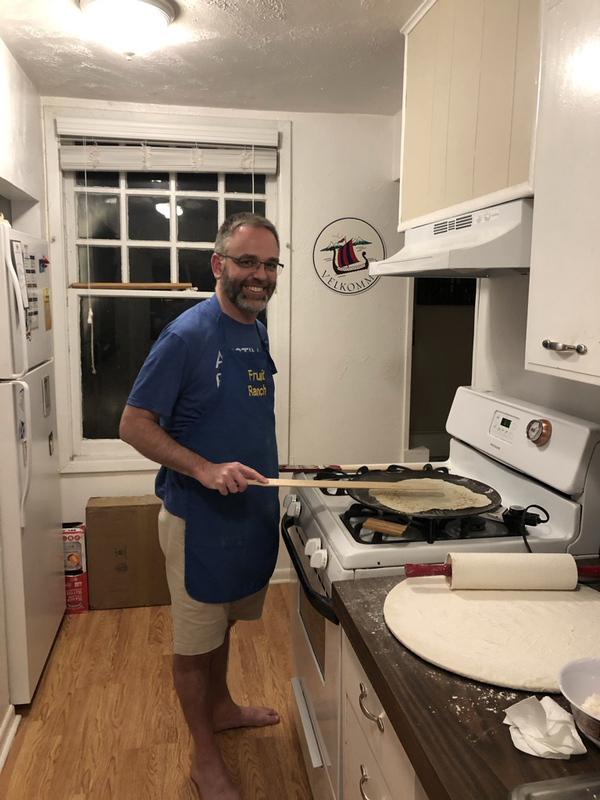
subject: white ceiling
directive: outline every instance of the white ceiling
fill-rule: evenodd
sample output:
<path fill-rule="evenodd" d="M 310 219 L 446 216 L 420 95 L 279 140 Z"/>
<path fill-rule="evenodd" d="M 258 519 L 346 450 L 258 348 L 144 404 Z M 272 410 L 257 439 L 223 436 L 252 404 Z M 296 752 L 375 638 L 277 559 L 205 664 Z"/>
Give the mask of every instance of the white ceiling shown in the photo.
<path fill-rule="evenodd" d="M 121 101 L 266 110 L 392 114 L 401 107 L 402 39 L 399 30 L 423 0 L 178 0 L 178 16 L 168 31 L 168 41 L 162 49 L 128 60 L 91 40 L 77 0 L 0 0 L 0 36 L 41 95 Z"/>

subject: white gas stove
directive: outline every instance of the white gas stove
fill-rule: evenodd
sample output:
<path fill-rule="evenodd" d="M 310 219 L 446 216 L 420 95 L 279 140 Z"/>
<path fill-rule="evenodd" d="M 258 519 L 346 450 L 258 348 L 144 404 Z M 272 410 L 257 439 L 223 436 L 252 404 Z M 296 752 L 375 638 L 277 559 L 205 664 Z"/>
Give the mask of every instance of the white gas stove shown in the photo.
<path fill-rule="evenodd" d="M 302 547 L 329 594 L 331 581 L 400 573 L 404 563 L 442 563 L 448 551 L 503 552 L 524 552 L 526 548 L 520 529 L 520 510 L 532 506 L 525 529 L 532 552 L 568 552 L 580 557 L 598 556 L 600 545 L 600 501 L 594 488 L 600 486 L 600 426 L 510 398 L 462 387 L 457 392 L 447 423 L 447 430 L 452 436 L 448 462 L 434 466 L 484 483 L 494 488 L 502 498 L 502 507 L 476 519 L 470 518 L 466 528 L 456 520 L 442 520 L 436 524 L 435 541 L 429 541 L 428 525 L 400 536 L 374 533 L 361 527 L 362 520 L 370 516 L 390 518 L 375 509 L 359 509 L 355 499 L 347 495 L 332 495 L 318 488 L 304 488 L 286 497 L 287 515 L 294 517 L 305 536 Z M 316 477 L 303 473 L 297 477 Z M 514 514 L 506 514 L 507 509 L 514 509 Z"/>
<path fill-rule="evenodd" d="M 287 495 L 282 534 L 299 578 L 292 595 L 291 619 L 294 672 L 293 684 L 298 712 L 296 721 L 315 800 L 333 800 L 340 797 L 339 711 L 340 669 L 340 634 L 331 600 L 331 583 L 340 580 L 404 574 L 405 563 L 442 563 L 448 552 L 569 552 L 579 559 L 600 556 L 600 425 L 511 398 L 462 386 L 457 392 L 446 425 L 452 437 L 448 462 L 434 466 L 487 485 L 499 493 L 502 505 L 491 512 L 436 521 L 391 516 L 376 508 L 357 506 L 355 498 L 346 494 L 332 495 L 318 488 L 303 488 Z M 402 525 L 392 535 L 371 530 L 373 520 Z M 411 469 L 425 466 L 411 463 Z"/>

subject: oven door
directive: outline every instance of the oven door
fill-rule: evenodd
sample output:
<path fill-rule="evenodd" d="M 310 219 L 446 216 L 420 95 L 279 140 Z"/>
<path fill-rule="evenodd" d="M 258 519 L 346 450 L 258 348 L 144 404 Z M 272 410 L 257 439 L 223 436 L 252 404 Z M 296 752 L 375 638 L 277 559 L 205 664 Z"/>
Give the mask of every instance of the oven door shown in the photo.
<path fill-rule="evenodd" d="M 315 522 L 306 517 L 301 521 L 287 514 L 282 521 L 281 532 L 298 578 L 292 586 L 290 616 L 294 675 L 292 682 L 295 698 L 295 719 L 314 800 L 335 800 L 339 799 L 340 737 L 340 690 L 341 634 L 338 622 L 318 571 L 310 566 L 310 559 L 305 552 L 306 541 L 312 536 L 320 538 L 316 531 L 310 531 Z"/>

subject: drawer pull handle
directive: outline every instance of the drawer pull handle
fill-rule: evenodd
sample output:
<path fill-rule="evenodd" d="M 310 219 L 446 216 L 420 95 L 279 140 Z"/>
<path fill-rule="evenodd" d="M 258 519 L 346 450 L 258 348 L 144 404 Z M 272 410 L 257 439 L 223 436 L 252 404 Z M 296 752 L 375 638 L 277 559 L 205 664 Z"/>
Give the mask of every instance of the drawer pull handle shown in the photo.
<path fill-rule="evenodd" d="M 369 798 L 366 794 L 364 790 L 364 784 L 368 782 L 369 778 L 368 774 L 365 767 L 361 764 L 360 768 L 361 770 L 361 776 L 359 784 L 359 789 L 362 800 L 369 800 Z"/>
<path fill-rule="evenodd" d="M 382 717 L 374 714 L 367 709 L 364 702 L 368 693 L 364 684 L 360 683 L 359 685 L 360 689 L 359 702 L 359 706 L 363 714 L 371 721 L 376 723 L 382 733 L 384 730 L 384 725 Z"/>
<path fill-rule="evenodd" d="M 583 344 L 570 345 L 546 339 L 542 341 L 542 346 L 547 349 L 559 352 L 574 351 L 581 355 L 587 354 L 587 346 Z"/>

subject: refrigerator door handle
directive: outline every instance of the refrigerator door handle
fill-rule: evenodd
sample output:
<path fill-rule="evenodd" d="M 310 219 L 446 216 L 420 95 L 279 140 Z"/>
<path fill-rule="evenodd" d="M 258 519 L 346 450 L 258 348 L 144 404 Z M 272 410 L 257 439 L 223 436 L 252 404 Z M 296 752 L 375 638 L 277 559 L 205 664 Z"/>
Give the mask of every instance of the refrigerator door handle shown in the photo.
<path fill-rule="evenodd" d="M 10 254 L 10 240 L 6 230 L 4 239 L 5 251 L 4 260 L 10 283 L 13 289 L 17 307 L 19 323 L 21 335 L 21 345 L 22 368 L 21 372 L 9 376 L 12 380 L 22 378 L 29 370 L 27 352 L 26 325 L 26 314 L 21 294 L 21 290 L 18 278 L 12 266 L 12 260 Z"/>
<path fill-rule="evenodd" d="M 22 491 L 20 505 L 20 524 L 23 529 L 26 525 L 26 516 L 25 507 L 31 484 L 32 464 L 32 454 L 29 441 L 30 431 L 32 430 L 30 393 L 29 386 L 25 381 L 15 381 L 14 385 L 22 388 L 23 392 L 25 416 L 25 428 L 21 441 L 21 445 L 25 455 L 25 482 Z"/>

